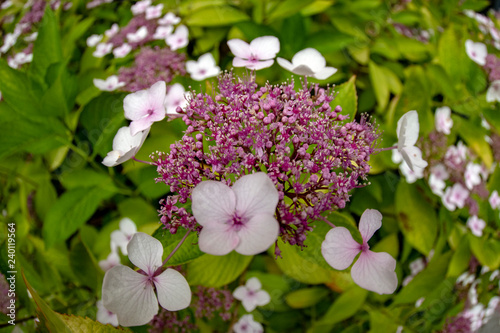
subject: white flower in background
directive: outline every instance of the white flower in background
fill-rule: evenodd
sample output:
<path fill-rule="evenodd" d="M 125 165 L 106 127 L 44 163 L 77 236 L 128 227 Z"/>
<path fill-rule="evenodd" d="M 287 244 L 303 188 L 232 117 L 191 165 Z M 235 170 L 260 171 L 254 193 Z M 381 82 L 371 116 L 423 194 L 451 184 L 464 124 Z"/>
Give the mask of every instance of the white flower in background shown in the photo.
<path fill-rule="evenodd" d="M 452 187 L 448 187 L 445 192 L 443 198 L 442 196 L 442 201 L 445 206 L 449 211 L 453 211 L 457 208 L 463 208 L 466 200 L 469 196 L 469 191 L 459 183 L 455 183 Z"/>
<path fill-rule="evenodd" d="M 142 26 L 134 33 L 128 33 L 126 36 L 130 43 L 135 43 L 139 42 L 148 36 L 148 30 L 146 26 Z"/>
<path fill-rule="evenodd" d="M 109 38 L 111 38 L 117 34 L 119 30 L 119 28 L 118 24 L 114 23 L 111 27 L 111 28 L 105 31 L 104 34 Z"/>
<path fill-rule="evenodd" d="M 33 42 L 37 39 L 38 35 L 38 32 L 34 32 L 28 36 L 27 36 L 23 39 L 27 42 Z"/>
<path fill-rule="evenodd" d="M 466 52 L 470 59 L 482 66 L 486 65 L 487 48 L 485 44 L 478 42 L 474 42 L 471 40 L 466 40 L 465 44 L 466 50 Z"/>
<path fill-rule="evenodd" d="M 116 252 L 116 248 L 119 247 L 124 255 L 128 255 L 127 247 L 134 234 L 137 233 L 137 228 L 135 223 L 129 218 L 122 218 L 119 224 L 119 230 L 116 230 L 111 233 L 111 244 L 112 252 Z"/>
<path fill-rule="evenodd" d="M 191 290 L 184 276 L 174 269 L 168 268 L 162 272 L 162 265 L 163 246 L 158 240 L 144 233 L 139 232 L 134 235 L 128 246 L 129 260 L 141 270 L 135 271 L 129 267 L 121 265 L 116 266 L 107 271 L 103 280 L 102 293 L 103 306 L 110 311 L 117 314 L 119 324 L 123 326 L 139 326 L 148 323 L 158 312 L 158 303 L 168 311 L 177 311 L 188 307 L 191 301 Z"/>
<path fill-rule="evenodd" d="M 105 166 L 112 167 L 118 165 L 134 157 L 140 149 L 146 138 L 149 132 L 149 127 L 146 129 L 137 133 L 133 136 L 131 135 L 129 127 L 121 127 L 118 131 L 113 140 L 113 150 L 109 152 L 102 162 Z"/>
<path fill-rule="evenodd" d="M 431 173 L 429 177 L 429 185 L 433 193 L 441 197 L 444 195 L 444 190 L 446 186 L 445 180 L 449 179 L 449 174 L 446 169 L 446 168 L 443 164 L 439 163 L 432 167 L 430 171 Z"/>
<path fill-rule="evenodd" d="M 0 9 L 3 9 L 1 10 L 9 8 L 12 4 L 12 1 L 10 0 L 6 0 L 0 5 Z"/>
<path fill-rule="evenodd" d="M 417 169 L 421 169 L 422 172 L 428 163 L 422 159 L 422 153 L 420 149 L 415 146 L 418 138 L 419 130 L 418 113 L 415 111 L 409 111 L 400 118 L 397 124 L 397 129 L 398 145 L 397 149 L 402 156 L 404 161 L 406 162 L 411 170 L 418 172 Z"/>
<path fill-rule="evenodd" d="M 159 4 L 155 6 L 150 6 L 146 8 L 145 13 L 145 17 L 148 21 L 149 20 L 161 17 L 163 8 L 164 6 L 163 4 Z"/>
<path fill-rule="evenodd" d="M 500 102 L 500 80 L 495 80 L 497 81 L 493 81 L 487 91 L 486 98 L 487 102 L 493 102 L 495 101 Z"/>
<path fill-rule="evenodd" d="M 214 76 L 218 75 L 220 72 L 220 67 L 217 66 L 214 58 L 211 53 L 207 53 L 199 57 L 197 61 L 190 60 L 186 62 L 186 70 L 190 75 L 193 80 L 201 81 Z"/>
<path fill-rule="evenodd" d="M 490 196 L 489 201 L 490 204 L 492 209 L 495 209 L 500 208 L 500 197 L 497 190 L 496 190 L 492 192 Z"/>
<path fill-rule="evenodd" d="M 446 153 L 445 154 L 445 159 L 449 160 L 452 163 L 457 166 L 464 162 L 465 161 L 468 149 L 464 144 L 462 141 L 459 141 L 457 145 L 458 146 L 449 146 Z"/>
<path fill-rule="evenodd" d="M 186 93 L 184 88 L 181 83 L 176 83 L 171 85 L 166 96 L 165 103 L 166 115 L 173 116 L 178 115 L 177 111 L 177 107 L 180 107 L 182 110 L 188 104 L 188 100 L 186 98 Z"/>
<path fill-rule="evenodd" d="M 0 49 L 0 54 L 3 53 L 5 53 L 16 43 L 19 36 L 19 34 L 15 33 L 7 33 L 4 38 L 4 43 Z"/>
<path fill-rule="evenodd" d="M 240 286 L 235 289 L 233 293 L 234 298 L 240 300 L 243 306 L 247 312 L 251 312 L 258 306 L 263 306 L 269 303 L 271 299 L 269 293 L 262 289 L 262 285 L 258 278 L 254 277 L 248 279 L 245 286 Z"/>
<path fill-rule="evenodd" d="M 118 47 L 113 50 L 113 54 L 115 58 L 122 58 L 129 54 L 131 52 L 132 48 L 128 43 L 123 43 L 122 45 Z"/>
<path fill-rule="evenodd" d="M 237 323 L 234 324 L 233 329 L 234 333 L 263 333 L 264 331 L 263 326 L 258 322 L 254 321 L 253 316 L 252 314 L 248 314 L 242 316 Z"/>
<path fill-rule="evenodd" d="M 224 255 L 234 250 L 242 255 L 255 255 L 268 249 L 277 239 L 279 232 L 279 225 L 274 216 L 279 197 L 277 189 L 271 179 L 263 172 L 245 175 L 240 178 L 230 187 L 219 181 L 202 181 L 192 190 L 192 211 L 196 221 L 204 228 L 200 231 L 198 244 L 201 251 L 214 255 Z"/>
<path fill-rule="evenodd" d="M 470 332 L 478 332 L 479 329 L 482 325 L 482 321 L 485 313 L 483 304 L 479 303 L 478 303 L 473 308 L 463 311 L 463 316 L 464 318 L 468 318 L 470 322 Z"/>
<path fill-rule="evenodd" d="M 93 82 L 95 86 L 99 89 L 103 91 L 113 91 L 119 88 L 124 86 L 125 84 L 124 82 L 120 82 L 118 76 L 114 75 L 112 75 L 105 80 L 99 79 L 93 79 Z"/>
<path fill-rule="evenodd" d="M 16 69 L 21 65 L 32 62 L 33 58 L 33 53 L 27 54 L 23 52 L 19 52 L 21 53 L 18 53 L 13 57 L 8 60 L 8 65 L 12 68 Z"/>
<path fill-rule="evenodd" d="M 120 257 L 118 253 L 113 248 L 111 252 L 105 260 L 101 260 L 98 264 L 100 268 L 104 271 L 107 271 L 113 267 L 120 264 Z"/>
<path fill-rule="evenodd" d="M 184 47 L 188 45 L 189 41 L 188 37 L 189 33 L 187 27 L 183 25 L 181 25 L 176 28 L 175 32 L 170 35 L 166 38 L 166 42 L 167 44 L 171 49 L 172 50 L 176 50 Z"/>
<path fill-rule="evenodd" d="M 480 237 L 482 236 L 482 232 L 486 225 L 485 221 L 481 219 L 474 215 L 467 220 L 467 225 L 471 230 L 474 235 Z"/>
<path fill-rule="evenodd" d="M 96 319 L 97 321 L 103 324 L 110 324 L 113 326 L 118 326 L 118 320 L 117 315 L 110 311 L 105 308 L 103 304 L 102 300 L 98 300 L 96 306 L 97 304 L 97 308 Z"/>
<path fill-rule="evenodd" d="M 93 53 L 93 56 L 99 58 L 103 57 L 108 54 L 111 53 L 113 46 L 113 44 L 109 43 L 99 43 L 98 45 L 97 43 L 96 49 Z"/>
<path fill-rule="evenodd" d="M 280 44 L 279 39 L 273 36 L 265 36 L 256 38 L 250 42 L 250 44 L 238 39 L 230 39 L 227 43 L 231 51 L 235 56 L 233 60 L 233 67 L 245 67 L 252 70 L 258 70 L 272 66 L 275 58 L 280 49 Z"/>
<path fill-rule="evenodd" d="M 164 81 L 158 81 L 148 89 L 141 90 L 126 96 L 123 102 L 125 118 L 131 120 L 130 127 L 131 135 L 134 135 L 140 131 L 148 129 L 155 122 L 163 120 L 165 117 L 165 108 L 164 103 L 166 96 L 166 85 Z"/>
<path fill-rule="evenodd" d="M 174 28 L 172 27 L 174 26 L 158 26 L 153 37 L 155 39 L 165 39 L 172 34 Z"/>
<path fill-rule="evenodd" d="M 133 5 L 131 6 L 131 10 L 134 16 L 145 12 L 148 7 L 150 6 L 152 1 L 150 0 L 142 0 L 144 1 L 139 1 Z"/>
<path fill-rule="evenodd" d="M 87 38 L 86 42 L 88 47 L 95 47 L 103 38 L 103 36 L 101 35 L 94 34 Z"/>
<path fill-rule="evenodd" d="M 158 24 L 163 25 L 175 25 L 179 23 L 180 23 L 181 19 L 171 12 L 168 12 L 164 17 L 158 20 Z"/>
<path fill-rule="evenodd" d="M 481 165 L 470 162 L 466 165 L 466 169 L 464 175 L 466 187 L 470 190 L 472 190 L 474 186 L 480 184 L 481 182 L 481 177 L 482 169 Z"/>
<path fill-rule="evenodd" d="M 424 176 L 423 169 L 421 168 L 415 168 L 415 170 L 412 170 L 405 161 L 401 161 L 403 162 L 398 166 L 400 171 L 404 176 L 408 184 L 412 184 L 413 183 L 417 181 L 415 180 L 422 179 Z"/>
<path fill-rule="evenodd" d="M 327 67 L 325 58 L 321 54 L 320 52 L 312 48 L 307 48 L 296 53 L 292 58 L 291 62 L 278 56 L 277 61 L 280 66 L 293 73 L 299 75 L 311 76 L 312 77 L 323 81 L 338 71 L 333 67 Z"/>
<path fill-rule="evenodd" d="M 435 114 L 435 127 L 438 132 L 441 132 L 447 135 L 449 135 L 451 129 L 453 125 L 453 121 L 451 118 L 451 109 L 446 106 L 442 106 L 444 107 L 437 108 Z"/>

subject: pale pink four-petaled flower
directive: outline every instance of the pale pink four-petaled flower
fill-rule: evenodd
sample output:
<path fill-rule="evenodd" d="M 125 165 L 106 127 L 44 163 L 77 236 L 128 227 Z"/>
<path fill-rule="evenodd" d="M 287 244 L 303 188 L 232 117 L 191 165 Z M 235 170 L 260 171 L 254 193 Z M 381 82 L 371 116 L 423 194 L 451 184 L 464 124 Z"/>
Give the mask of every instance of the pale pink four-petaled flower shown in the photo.
<path fill-rule="evenodd" d="M 398 283 L 395 271 L 396 265 L 396 260 L 386 252 L 376 253 L 369 250 L 368 241 L 373 235 L 382 225 L 382 217 L 381 213 L 373 209 L 368 209 L 362 214 L 359 225 L 359 229 L 363 242 L 361 245 L 353 239 L 348 229 L 341 227 L 335 227 L 328 232 L 322 244 L 321 249 L 323 256 L 329 265 L 338 270 L 343 270 L 349 267 L 359 253 L 358 259 L 351 268 L 351 275 L 355 283 L 365 289 L 376 292 L 380 294 L 391 294 L 396 290 Z"/>
<path fill-rule="evenodd" d="M 263 333 L 264 331 L 263 327 L 260 323 L 255 321 L 252 314 L 246 314 L 248 315 L 244 315 L 234 324 L 233 329 L 234 333 Z"/>
<path fill-rule="evenodd" d="M 188 37 L 189 33 L 187 27 L 184 25 L 180 25 L 175 29 L 174 33 L 172 33 L 168 36 L 165 38 L 167 44 L 171 49 L 172 50 L 176 50 L 184 47 L 188 45 L 189 41 Z"/>
<path fill-rule="evenodd" d="M 450 131 L 453 125 L 453 121 L 451 118 L 451 110 L 448 106 L 444 106 L 436 109 L 435 118 L 435 127 L 438 132 L 441 132 L 447 135 L 450 134 Z"/>
<path fill-rule="evenodd" d="M 116 58 L 122 58 L 129 54 L 132 49 L 132 47 L 127 43 L 123 43 L 122 45 L 118 47 L 113 50 L 113 54 L 115 57 Z"/>
<path fill-rule="evenodd" d="M 492 192 L 489 198 L 489 202 L 491 206 L 492 209 L 495 209 L 500 208 L 500 198 L 499 194 L 497 190 L 496 190 Z"/>
<path fill-rule="evenodd" d="M 323 81 L 338 71 L 333 67 L 327 67 L 325 58 L 321 54 L 320 52 L 312 48 L 307 48 L 298 52 L 292 57 L 291 62 L 278 56 L 277 61 L 280 66 L 293 73 L 299 75 L 309 76 Z"/>
<path fill-rule="evenodd" d="M 239 39 L 232 39 L 228 41 L 228 45 L 232 53 L 236 56 L 233 60 L 233 67 L 245 67 L 252 70 L 258 70 L 269 67 L 274 63 L 274 59 L 279 51 L 280 49 L 280 44 L 278 38 L 271 36 L 263 36 L 252 40 L 249 44 Z"/>
<path fill-rule="evenodd" d="M 268 292 L 262 289 L 262 285 L 258 278 L 254 277 L 248 279 L 245 286 L 240 286 L 235 289 L 233 293 L 234 298 L 240 300 L 243 306 L 247 312 L 251 312 L 258 306 L 262 306 L 268 304 L 271 300 L 270 296 Z"/>
<path fill-rule="evenodd" d="M 452 186 L 447 188 L 443 196 L 442 197 L 442 201 L 444 205 L 449 211 L 453 211 L 457 208 L 462 209 L 464 206 L 466 201 L 469 196 L 469 191 L 463 186 L 459 183 L 456 183 Z"/>
<path fill-rule="evenodd" d="M 125 217 L 125 218 L 121 219 L 119 225 L 119 229 L 112 232 L 110 236 L 111 238 L 111 245 L 112 251 L 117 251 L 118 247 L 124 255 L 128 255 L 127 248 L 128 245 L 133 236 L 137 233 L 137 228 L 135 223 L 129 218 Z"/>
<path fill-rule="evenodd" d="M 192 60 L 186 61 L 186 70 L 190 75 L 193 80 L 201 81 L 214 76 L 218 75 L 220 72 L 220 67 L 216 65 L 215 59 L 211 53 L 207 53 L 200 56 L 197 61 Z"/>
<path fill-rule="evenodd" d="M 471 231 L 475 236 L 480 237 L 482 236 L 483 230 L 486 226 L 486 222 L 484 220 L 480 219 L 475 215 L 470 217 L 469 217 L 467 221 L 467 225 L 471 230 Z"/>
<path fill-rule="evenodd" d="M 155 6 L 150 6 L 146 8 L 145 13 L 145 17 L 148 21 L 149 20 L 161 17 L 162 15 L 162 11 L 164 6 L 163 4 L 159 4 Z"/>
<path fill-rule="evenodd" d="M 400 118 L 397 124 L 397 132 L 398 142 L 397 149 L 402 156 L 403 160 L 407 163 L 411 170 L 415 171 L 418 168 L 423 169 L 429 164 L 424 160 L 422 158 L 422 153 L 420 149 L 415 146 L 418 138 L 419 130 L 418 113 L 415 111 L 409 111 Z"/>
<path fill-rule="evenodd" d="M 189 306 L 191 299 L 191 293 L 190 288 L 184 276 L 174 269 L 168 268 L 162 272 L 162 264 L 163 246 L 158 240 L 144 233 L 139 232 L 134 235 L 128 246 L 129 260 L 141 270 L 136 272 L 127 266 L 118 265 L 107 271 L 104 278 L 102 289 L 102 298 L 104 307 L 117 315 L 119 324 L 123 326 L 137 326 L 147 324 L 158 312 L 158 303 L 168 311 L 178 311 Z"/>
<path fill-rule="evenodd" d="M 487 48 L 485 44 L 478 42 L 474 42 L 471 40 L 466 40 L 465 44 L 466 50 L 466 52 L 470 59 L 482 66 L 486 65 Z"/>
<path fill-rule="evenodd" d="M 149 6 L 150 6 L 152 1 L 150 0 L 141 0 L 143 1 L 139 1 L 130 7 L 133 14 L 134 15 L 138 15 L 144 13 Z"/>
<path fill-rule="evenodd" d="M 279 232 L 279 225 L 274 216 L 279 197 L 278 191 L 272 181 L 265 173 L 261 172 L 243 176 L 230 187 L 221 182 L 213 181 L 203 181 L 196 186 L 192 193 L 192 212 L 197 221 L 203 228 L 199 235 L 199 247 L 201 251 L 214 255 L 224 255 L 234 250 L 242 255 L 255 255 L 268 249 L 277 239 Z"/>
<path fill-rule="evenodd" d="M 118 131 L 113 140 L 112 151 L 108 152 L 107 156 L 103 159 L 102 163 L 106 166 L 111 167 L 118 165 L 125 162 L 129 160 L 135 156 L 142 146 L 149 132 L 149 127 L 142 131 L 137 132 L 135 135 L 131 135 L 130 127 L 121 127 Z"/>

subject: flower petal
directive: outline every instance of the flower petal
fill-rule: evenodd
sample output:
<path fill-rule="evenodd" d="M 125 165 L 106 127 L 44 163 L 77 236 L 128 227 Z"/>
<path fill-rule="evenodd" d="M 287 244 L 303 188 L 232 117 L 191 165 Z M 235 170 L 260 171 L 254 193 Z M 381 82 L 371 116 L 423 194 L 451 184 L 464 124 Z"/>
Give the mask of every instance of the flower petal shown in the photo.
<path fill-rule="evenodd" d="M 337 68 L 331 67 L 326 67 L 324 68 L 313 75 L 311 76 L 319 80 L 324 80 L 328 78 L 337 72 Z"/>
<path fill-rule="evenodd" d="M 136 233 L 137 232 L 137 228 L 135 223 L 129 218 L 126 217 L 126 218 L 121 219 L 119 224 L 120 228 L 120 229 L 125 235 L 129 235 L 130 236 Z"/>
<path fill-rule="evenodd" d="M 409 146 L 411 147 L 404 147 L 400 152 L 404 160 L 408 165 L 412 171 L 414 171 L 418 168 L 423 169 L 429 164 L 422 158 L 422 153 L 420 149 L 418 147 L 414 146 Z"/>
<path fill-rule="evenodd" d="M 230 225 L 219 223 L 212 223 L 204 226 L 199 235 L 199 239 L 198 243 L 201 251 L 213 255 L 225 255 L 227 254 L 236 248 L 240 241 L 240 239 L 235 231 L 233 231 Z"/>
<path fill-rule="evenodd" d="M 253 291 L 257 291 L 261 289 L 262 287 L 260 280 L 256 277 L 251 277 L 253 278 L 248 279 L 246 283 L 246 287 L 251 290 Z"/>
<path fill-rule="evenodd" d="M 155 277 L 154 281 L 158 296 L 158 300 L 161 306 L 169 311 L 176 311 L 187 308 L 191 301 L 191 291 L 188 283 L 183 275 L 174 269 L 169 268 L 159 275 Z"/>
<path fill-rule="evenodd" d="M 256 299 L 255 301 L 258 306 L 263 306 L 268 304 L 271 300 L 269 293 L 264 290 L 261 290 L 256 293 Z"/>
<path fill-rule="evenodd" d="M 372 209 L 366 209 L 363 213 L 360 219 L 359 226 L 359 230 L 361 234 L 363 241 L 366 243 L 381 226 L 382 224 L 382 214 L 378 210 Z"/>
<path fill-rule="evenodd" d="M 254 215 L 254 216 L 244 224 L 242 228 L 238 232 L 238 234 L 240 241 L 235 250 L 239 253 L 245 255 L 254 255 L 266 251 L 277 239 L 279 232 L 279 225 L 273 215 L 265 214 Z"/>
<path fill-rule="evenodd" d="M 278 59 L 276 59 L 279 65 L 283 68 L 291 72 L 293 71 L 294 65 L 289 61 L 283 58 L 279 57 L 276 58 Z"/>
<path fill-rule="evenodd" d="M 196 186 L 192 192 L 191 196 L 192 200 L 192 212 L 198 223 L 203 226 L 215 224 L 223 224 L 229 221 L 231 221 L 235 211 L 236 203 L 236 199 L 234 191 L 226 185 L 220 182 L 214 181 L 203 181 Z"/>
<path fill-rule="evenodd" d="M 116 246 L 120 247 L 121 250 L 124 255 L 128 255 L 127 246 L 130 240 L 128 240 L 126 235 L 120 230 L 115 230 L 110 234 L 111 242 Z"/>
<path fill-rule="evenodd" d="M 233 292 L 233 297 L 241 301 L 242 300 L 245 298 L 248 292 L 248 288 L 245 286 L 238 286 Z"/>
<path fill-rule="evenodd" d="M 398 121 L 397 126 L 398 148 L 399 149 L 403 147 L 416 145 L 415 144 L 418 138 L 419 130 L 418 113 L 413 110 L 404 114 Z"/>
<path fill-rule="evenodd" d="M 250 49 L 252 54 L 258 57 L 259 60 L 266 60 L 275 58 L 277 53 L 280 51 L 280 43 L 278 38 L 274 36 L 264 36 L 262 37 L 258 37 L 251 41 L 250 45 Z"/>
<path fill-rule="evenodd" d="M 322 255 L 329 265 L 338 270 L 343 270 L 349 267 L 360 250 L 361 245 L 353 239 L 348 229 L 344 227 L 335 227 L 328 232 L 322 244 L 321 249 Z"/>
<path fill-rule="evenodd" d="M 148 282 L 147 277 L 137 272 L 126 266 L 119 265 L 112 268 L 106 272 L 103 282 L 102 293 L 103 304 L 105 308 L 112 312 L 117 314 L 120 325 L 125 326 L 137 326 L 147 324 L 158 312 L 158 303 L 152 285 Z"/>
<path fill-rule="evenodd" d="M 274 216 L 275 210 L 279 199 L 279 195 L 277 190 L 271 179 L 265 174 L 267 173 L 259 172 L 254 174 L 246 175 L 236 181 L 232 188 L 236 197 L 236 211 L 240 217 L 244 216 L 249 219 L 256 214 L 268 214 Z"/>
<path fill-rule="evenodd" d="M 396 289 L 398 284 L 396 272 L 394 272 L 396 265 L 396 260 L 386 252 L 377 253 L 367 250 L 361 254 L 351 270 L 351 275 L 355 283 L 365 289 L 376 292 L 380 294 L 392 294 Z"/>
<path fill-rule="evenodd" d="M 128 255 L 131 262 L 136 266 L 143 270 L 146 274 L 151 275 L 162 265 L 163 246 L 162 246 L 161 242 L 153 237 L 139 231 L 138 233 L 134 234 L 127 247 Z"/>
<path fill-rule="evenodd" d="M 146 90 L 141 90 L 134 93 L 128 95 L 124 98 L 123 102 L 124 112 L 125 118 L 133 121 L 142 118 L 147 112 L 149 108 L 148 91 Z"/>
<path fill-rule="evenodd" d="M 313 48 L 307 48 L 300 51 L 295 54 L 292 58 L 292 62 L 295 67 L 301 65 L 305 65 L 311 69 L 313 73 L 317 72 L 322 69 L 326 67 L 326 59 L 322 56 L 320 52 Z"/>
<path fill-rule="evenodd" d="M 233 54 L 237 57 L 241 58 L 248 59 L 251 57 L 251 52 L 250 45 L 244 41 L 240 39 L 232 39 L 227 42 L 228 46 Z"/>

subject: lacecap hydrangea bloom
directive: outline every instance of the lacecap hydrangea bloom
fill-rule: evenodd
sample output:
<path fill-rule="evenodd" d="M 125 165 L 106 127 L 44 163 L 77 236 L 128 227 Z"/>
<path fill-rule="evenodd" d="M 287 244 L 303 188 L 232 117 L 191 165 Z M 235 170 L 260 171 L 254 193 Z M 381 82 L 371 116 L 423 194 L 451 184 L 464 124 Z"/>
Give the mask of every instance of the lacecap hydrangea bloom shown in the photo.
<path fill-rule="evenodd" d="M 194 92 L 186 107 L 177 109 L 188 127 L 182 139 L 171 145 L 169 153 L 157 153 L 151 156 L 157 166 L 160 181 L 168 185 L 174 194 L 161 201 L 161 222 L 173 233 L 180 227 L 192 230 L 202 229 L 190 211 L 191 193 L 198 184 L 206 180 L 220 181 L 230 187 L 244 175 L 260 172 L 265 172 L 277 189 L 279 199 L 275 212 L 275 217 L 279 225 L 279 234 L 285 242 L 302 246 L 308 231 L 312 230 L 310 222 L 323 219 L 322 212 L 345 207 L 351 189 L 362 186 L 370 169 L 368 162 L 375 149 L 379 135 L 378 129 L 363 116 L 359 121 L 348 121 L 348 116 L 342 115 L 340 106 L 332 107 L 334 92 L 330 89 L 321 89 L 318 85 L 304 86 L 296 91 L 294 81 L 274 86 L 269 84 L 259 87 L 253 80 L 236 78 L 230 72 L 219 76 L 218 91 L 206 94 Z"/>

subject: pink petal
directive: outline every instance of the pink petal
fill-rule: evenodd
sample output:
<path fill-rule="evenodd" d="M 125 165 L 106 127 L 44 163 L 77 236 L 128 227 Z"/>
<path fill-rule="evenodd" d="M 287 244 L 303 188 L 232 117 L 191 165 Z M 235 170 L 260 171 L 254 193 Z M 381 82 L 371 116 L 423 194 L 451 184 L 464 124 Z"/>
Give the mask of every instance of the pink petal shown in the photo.
<path fill-rule="evenodd" d="M 160 275 L 156 276 L 154 281 L 158 296 L 158 300 L 161 306 L 169 311 L 177 311 L 188 307 L 191 301 L 191 290 L 184 276 L 176 270 L 168 268 L 168 269 L 161 273 Z"/>
<path fill-rule="evenodd" d="M 249 290 L 256 291 L 260 290 L 262 287 L 261 283 L 259 279 L 255 277 L 253 277 L 247 280 L 249 281 L 246 282 L 246 286 Z"/>
<path fill-rule="evenodd" d="M 321 249 L 322 255 L 329 265 L 338 270 L 343 270 L 349 267 L 360 250 L 361 245 L 353 239 L 348 229 L 341 227 L 337 227 L 330 230 L 327 234 L 322 244 Z"/>
<path fill-rule="evenodd" d="M 147 277 L 134 271 L 126 266 L 120 265 L 112 268 L 106 272 L 103 282 L 102 293 L 103 305 L 110 311 L 117 314 L 120 325 L 125 326 L 137 326 L 146 324 L 158 313 L 158 303 L 151 283 L 148 282 Z"/>
<path fill-rule="evenodd" d="M 198 243 L 201 251 L 213 255 L 225 255 L 235 249 L 240 241 L 240 239 L 235 231 L 232 231 L 232 226 L 219 223 L 212 223 L 204 226 L 199 235 L 199 239 Z"/>
<path fill-rule="evenodd" d="M 355 283 L 365 289 L 376 292 L 380 294 L 392 294 L 396 289 L 398 283 L 396 273 L 394 272 L 396 265 L 396 260 L 388 254 L 383 252 L 377 253 L 367 250 L 361 254 L 351 270 L 351 275 Z"/>
<path fill-rule="evenodd" d="M 263 214 L 255 215 L 248 221 L 247 221 L 238 232 L 238 236 L 240 237 L 240 241 L 235 250 L 239 253 L 245 255 L 254 255 L 266 251 L 277 239 L 279 232 L 279 225 L 273 215 Z"/>
<path fill-rule="evenodd" d="M 150 128 L 154 121 L 149 117 L 146 117 L 141 119 L 133 121 L 130 123 L 129 128 L 131 135 L 134 136 L 138 134 L 139 132 L 144 131 L 149 131 Z"/>
<path fill-rule="evenodd" d="M 235 211 L 236 203 L 236 199 L 234 191 L 223 183 L 214 181 L 203 181 L 196 186 L 192 192 L 192 212 L 198 223 L 203 226 L 218 224 L 223 224 L 232 220 Z"/>
<path fill-rule="evenodd" d="M 123 103 L 125 118 L 133 121 L 140 119 L 146 115 L 149 108 L 149 104 L 148 91 L 146 90 L 141 90 L 134 93 L 127 95 L 124 99 Z"/>
<path fill-rule="evenodd" d="M 248 59 L 252 56 L 250 46 L 249 44 L 240 39 L 232 39 L 227 42 L 228 46 L 233 54 L 237 57 L 241 58 Z"/>
<path fill-rule="evenodd" d="M 143 270 L 146 274 L 151 275 L 162 265 L 163 246 L 162 246 L 161 242 L 153 237 L 139 231 L 138 233 L 134 234 L 127 247 L 129 259 L 133 264 Z"/>
<path fill-rule="evenodd" d="M 382 224 L 382 214 L 378 210 L 372 209 L 365 210 L 360 219 L 359 226 L 359 230 L 361 234 L 362 238 L 365 243 L 372 237 L 376 230 L 380 228 Z"/>
<path fill-rule="evenodd" d="M 251 41 L 250 46 L 251 52 L 260 60 L 266 60 L 275 58 L 277 53 L 280 51 L 280 43 L 278 38 L 273 36 L 264 36 L 262 37 L 258 37 Z"/>
<path fill-rule="evenodd" d="M 275 210 L 279 199 L 279 195 L 277 190 L 271 179 L 264 172 L 259 172 L 254 174 L 246 175 L 236 181 L 232 188 L 236 197 L 236 211 L 240 217 L 250 218 L 257 214 L 268 214 L 274 216 Z"/>

